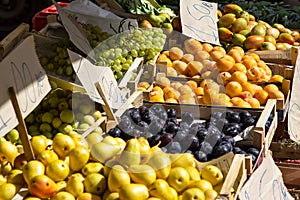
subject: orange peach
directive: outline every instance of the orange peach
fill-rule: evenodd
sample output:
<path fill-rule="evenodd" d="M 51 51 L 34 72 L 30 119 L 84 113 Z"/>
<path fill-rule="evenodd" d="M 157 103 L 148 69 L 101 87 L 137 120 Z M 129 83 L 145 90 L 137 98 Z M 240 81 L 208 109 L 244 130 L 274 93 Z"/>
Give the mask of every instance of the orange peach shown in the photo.
<path fill-rule="evenodd" d="M 219 93 L 218 95 L 218 99 L 216 103 L 218 105 L 222 105 L 226 106 L 226 103 L 230 102 L 230 97 L 227 95 L 223 93 Z"/>
<path fill-rule="evenodd" d="M 179 103 L 182 104 L 196 104 L 196 100 L 195 100 L 194 96 L 192 96 L 189 94 L 183 94 L 185 95 L 181 95 L 179 98 Z"/>
<path fill-rule="evenodd" d="M 211 60 L 216 61 L 218 60 L 225 55 L 226 55 L 226 51 L 225 53 L 222 51 L 217 50 L 213 50 L 210 52 L 210 56 Z"/>
<path fill-rule="evenodd" d="M 191 38 L 184 41 L 184 48 L 187 53 L 189 53 L 193 54 L 199 50 L 202 50 L 203 49 L 202 45 L 198 40 Z"/>
<path fill-rule="evenodd" d="M 232 98 L 231 98 L 230 102 L 234 105 L 232 106 L 242 107 L 251 108 L 251 105 L 250 104 L 239 97 L 234 97 Z"/>
<path fill-rule="evenodd" d="M 224 56 L 220 58 L 220 59 L 216 61 L 216 66 L 220 72 L 228 71 L 232 68 L 235 63 L 235 60 L 229 55 L 224 55 Z"/>
<path fill-rule="evenodd" d="M 231 78 L 231 74 L 228 72 L 222 72 L 218 74 L 217 78 L 217 82 L 220 84 L 225 85 L 229 82 Z"/>
<path fill-rule="evenodd" d="M 263 90 L 260 90 L 256 92 L 253 97 L 257 99 L 260 103 L 262 105 L 264 105 L 267 101 L 269 97 L 269 95 L 267 91 Z"/>
<path fill-rule="evenodd" d="M 246 74 L 247 69 L 246 69 L 245 65 L 244 65 L 241 63 L 235 63 L 232 68 L 231 68 L 229 72 L 232 74 L 233 73 L 236 71 L 238 71 L 242 72 Z"/>
<path fill-rule="evenodd" d="M 215 50 L 223 52 L 225 54 L 226 54 L 226 50 L 221 46 L 214 46 L 212 50 L 213 52 Z"/>
<path fill-rule="evenodd" d="M 282 83 L 283 79 L 284 79 L 283 76 L 279 75 L 275 75 L 271 76 L 271 78 L 269 80 L 269 82 L 278 82 Z"/>
<path fill-rule="evenodd" d="M 212 71 L 208 70 L 209 71 L 206 71 L 201 74 L 201 78 L 204 79 L 208 79 L 212 77 Z"/>
<path fill-rule="evenodd" d="M 193 90 L 194 91 L 198 86 L 197 87 L 197 82 L 193 80 L 190 80 L 185 83 L 185 84 L 189 85 Z"/>
<path fill-rule="evenodd" d="M 280 89 L 276 86 L 278 85 L 273 84 L 269 84 L 267 85 L 263 88 L 263 89 L 269 93 L 273 91 L 274 92 L 278 91 Z"/>
<path fill-rule="evenodd" d="M 278 90 L 277 91 L 273 91 L 269 92 L 269 98 L 272 99 L 284 99 L 284 95 L 282 91 Z"/>
<path fill-rule="evenodd" d="M 238 97 L 242 98 L 244 100 L 253 96 L 252 95 L 249 91 L 242 91 L 240 95 Z"/>
<path fill-rule="evenodd" d="M 215 61 L 207 60 L 203 60 L 202 63 L 204 67 L 208 70 L 213 70 L 215 68 L 215 64 L 216 62 Z"/>
<path fill-rule="evenodd" d="M 248 80 L 253 81 L 258 81 L 261 77 L 262 74 L 260 68 L 256 66 L 255 66 L 252 68 L 247 70 L 247 73 L 246 73 Z"/>
<path fill-rule="evenodd" d="M 162 88 L 158 86 L 154 86 L 152 90 L 151 91 L 151 92 L 155 92 L 156 91 L 162 94 L 163 94 L 163 89 Z"/>
<path fill-rule="evenodd" d="M 182 57 L 184 53 L 183 52 L 180 48 L 176 47 L 173 47 L 169 49 L 169 56 L 172 61 L 176 60 L 180 60 Z"/>
<path fill-rule="evenodd" d="M 257 66 L 257 60 L 256 62 L 255 58 L 248 58 L 250 57 L 243 59 L 242 63 L 247 69 L 251 69 L 256 66 Z"/>
<path fill-rule="evenodd" d="M 203 86 L 204 92 L 205 92 L 209 90 L 214 90 L 218 92 L 219 92 L 220 88 L 220 85 L 215 82 L 210 82 L 206 84 L 205 83 L 204 88 Z"/>
<path fill-rule="evenodd" d="M 235 81 L 232 81 L 228 83 L 225 88 L 226 92 L 227 95 L 232 98 L 235 97 L 239 96 L 242 92 L 242 87 L 240 83 Z"/>
<path fill-rule="evenodd" d="M 199 61 L 192 61 L 188 63 L 186 68 L 184 72 L 185 75 L 186 73 L 186 75 L 191 77 L 197 75 L 201 74 L 204 69 L 204 68 L 203 64 Z"/>
<path fill-rule="evenodd" d="M 241 56 L 244 57 L 245 53 L 243 48 L 239 46 L 234 46 L 230 49 L 233 49 L 238 50 Z"/>
<path fill-rule="evenodd" d="M 146 89 L 147 89 L 151 86 L 150 85 L 148 82 L 142 81 L 144 82 L 140 82 L 138 85 L 138 87 L 142 87 Z"/>
<path fill-rule="evenodd" d="M 234 58 L 235 62 L 237 63 L 241 62 L 242 58 L 242 56 L 239 51 L 240 50 L 235 49 L 231 49 L 227 54 Z"/>
<path fill-rule="evenodd" d="M 157 64 L 169 67 L 172 67 L 172 61 L 167 57 L 158 57 L 161 59 L 157 59 Z"/>
<path fill-rule="evenodd" d="M 203 96 L 197 96 L 196 99 L 196 103 L 199 104 L 205 104 L 203 100 Z"/>
<path fill-rule="evenodd" d="M 214 82 L 214 80 L 210 79 L 205 79 L 201 81 L 200 86 L 200 87 L 204 88 L 206 84 Z"/>
<path fill-rule="evenodd" d="M 204 50 L 209 53 L 210 52 L 212 51 L 213 47 L 210 43 L 204 43 L 202 44 L 203 50 Z"/>
<path fill-rule="evenodd" d="M 247 76 L 245 73 L 238 71 L 237 71 L 232 74 L 231 75 L 230 81 L 236 81 L 240 83 L 242 85 L 246 83 L 248 81 Z"/>
<path fill-rule="evenodd" d="M 185 53 L 181 59 L 181 61 L 182 61 L 188 64 L 190 62 L 194 60 L 194 55 L 192 54 L 187 53 L 186 55 Z"/>
<path fill-rule="evenodd" d="M 194 91 L 197 97 L 198 96 L 202 96 L 204 93 L 204 89 L 201 87 L 197 87 Z"/>
<path fill-rule="evenodd" d="M 176 60 L 177 61 L 173 61 L 172 66 L 178 73 L 183 74 L 184 74 L 184 72 L 186 69 L 187 65 L 186 63 L 182 61 Z"/>
<path fill-rule="evenodd" d="M 171 87 L 166 87 L 163 89 L 164 93 L 164 98 L 166 99 L 173 98 L 177 100 L 179 99 L 180 93 L 178 91 Z"/>
<path fill-rule="evenodd" d="M 253 97 L 248 97 L 250 98 L 247 98 L 244 100 L 250 104 L 252 108 L 260 108 L 260 103 L 257 99 Z"/>
<path fill-rule="evenodd" d="M 220 94 L 216 91 L 211 90 L 209 91 L 205 91 L 203 95 L 203 102 L 208 105 L 214 104 L 214 103 L 218 101 L 218 94 Z"/>
<path fill-rule="evenodd" d="M 251 93 L 251 95 L 254 95 L 256 91 L 252 83 L 248 82 L 247 82 L 243 84 L 242 87 L 243 91 L 247 91 Z"/>

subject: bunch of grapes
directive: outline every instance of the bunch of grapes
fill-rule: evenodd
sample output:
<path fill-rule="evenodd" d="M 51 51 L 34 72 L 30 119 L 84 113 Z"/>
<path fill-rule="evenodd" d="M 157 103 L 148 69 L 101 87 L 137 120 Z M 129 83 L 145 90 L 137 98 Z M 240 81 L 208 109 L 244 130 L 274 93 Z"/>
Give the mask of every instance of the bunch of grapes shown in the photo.
<path fill-rule="evenodd" d="M 86 24 L 82 24 L 83 29 L 86 31 L 88 39 L 89 42 L 92 47 L 93 48 L 97 47 L 99 44 L 100 43 L 110 37 L 111 35 L 106 32 L 102 31 L 102 30 L 98 25 Z"/>
<path fill-rule="evenodd" d="M 68 54 L 67 49 L 69 49 L 75 52 L 79 52 L 79 51 L 72 42 L 68 39 L 64 39 L 55 44 L 55 52 L 49 56 L 50 55 L 44 56 L 39 58 L 42 66 L 47 70 L 52 72 L 54 71 L 57 75 L 61 76 L 70 77 L 75 81 L 76 75 L 73 69 L 71 61 Z"/>
<path fill-rule="evenodd" d="M 111 37 L 99 44 L 95 49 L 95 56 L 98 66 L 109 66 L 114 73 L 116 80 L 120 80 L 130 67 L 136 57 L 144 57 L 144 63 L 149 63 L 154 62 L 154 59 L 157 54 L 162 51 L 166 39 L 166 35 L 164 34 L 162 29 L 158 28 L 153 28 L 151 29 L 135 29 L 131 31 L 118 34 Z"/>

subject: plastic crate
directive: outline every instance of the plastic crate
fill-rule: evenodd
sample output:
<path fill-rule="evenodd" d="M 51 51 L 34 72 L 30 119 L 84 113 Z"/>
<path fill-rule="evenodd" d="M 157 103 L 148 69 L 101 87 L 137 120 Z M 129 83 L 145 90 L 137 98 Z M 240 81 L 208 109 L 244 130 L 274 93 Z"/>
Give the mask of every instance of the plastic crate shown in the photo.
<path fill-rule="evenodd" d="M 47 25 L 47 16 L 52 15 L 58 15 L 58 12 L 54 4 L 46 8 L 35 14 L 32 20 L 32 24 L 34 29 L 37 31 L 41 30 L 43 28 Z M 58 2 L 58 3 L 62 8 L 68 5 L 70 3 L 64 2 Z"/>

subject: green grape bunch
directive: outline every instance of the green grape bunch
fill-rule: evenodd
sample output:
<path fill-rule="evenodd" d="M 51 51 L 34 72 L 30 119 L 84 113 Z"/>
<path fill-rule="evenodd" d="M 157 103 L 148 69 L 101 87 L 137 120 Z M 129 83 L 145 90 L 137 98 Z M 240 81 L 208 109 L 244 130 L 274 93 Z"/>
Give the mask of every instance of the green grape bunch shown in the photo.
<path fill-rule="evenodd" d="M 55 50 L 53 54 L 45 56 L 43 56 L 39 58 L 40 62 L 44 69 L 48 71 L 55 72 L 57 75 L 65 77 L 69 77 L 73 80 L 77 79 L 76 78 L 76 75 L 73 69 L 71 61 L 68 54 L 67 49 L 69 49 L 75 52 L 79 52 L 79 51 L 72 42 L 68 39 L 63 39 L 54 45 Z"/>
<path fill-rule="evenodd" d="M 93 49 L 94 48 L 100 44 L 98 43 L 100 43 L 110 37 L 111 35 L 101 29 L 102 28 L 97 25 L 89 24 L 81 24 L 83 29 L 86 31 L 88 42 L 89 40 L 89 42 Z"/>
<path fill-rule="evenodd" d="M 115 35 L 102 42 L 96 47 L 94 48 L 95 54 L 95 58 L 98 66 L 109 66 L 112 70 L 114 74 L 116 80 L 119 81 L 128 70 L 136 57 L 144 57 L 144 63 L 146 64 L 155 63 L 154 59 L 162 50 L 166 40 L 166 36 L 161 28 L 143 29 L 137 28 L 130 31 L 123 32 Z"/>

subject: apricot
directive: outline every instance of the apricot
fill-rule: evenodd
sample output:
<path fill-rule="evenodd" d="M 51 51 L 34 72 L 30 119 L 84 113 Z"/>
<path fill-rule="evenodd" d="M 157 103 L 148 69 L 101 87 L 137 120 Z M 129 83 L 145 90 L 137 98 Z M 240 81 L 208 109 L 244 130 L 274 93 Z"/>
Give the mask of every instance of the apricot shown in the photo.
<path fill-rule="evenodd" d="M 267 85 L 263 88 L 263 89 L 269 93 L 273 91 L 275 92 L 279 90 L 280 89 L 276 86 L 278 85 L 273 84 L 269 84 Z"/>
<path fill-rule="evenodd" d="M 208 79 L 212 77 L 212 71 L 208 71 L 210 70 L 206 71 L 205 72 L 201 74 L 201 78 L 204 79 Z"/>
<path fill-rule="evenodd" d="M 194 96 L 195 95 L 193 90 L 190 86 L 185 84 L 186 85 L 182 85 L 182 86 L 178 88 L 178 92 L 179 91 L 181 95 L 188 94 L 192 96 Z"/>
<path fill-rule="evenodd" d="M 192 61 L 188 63 L 186 68 L 184 72 L 185 75 L 186 73 L 186 75 L 191 77 L 197 75 L 201 74 L 204 69 L 204 68 L 203 64 L 199 61 Z"/>
<path fill-rule="evenodd" d="M 197 87 L 194 91 L 197 97 L 198 96 L 202 96 L 204 93 L 204 89 L 201 87 Z"/>
<path fill-rule="evenodd" d="M 204 50 L 209 53 L 210 52 L 212 51 L 213 47 L 210 43 L 204 43 L 202 44 L 203 50 Z"/>
<path fill-rule="evenodd" d="M 263 90 L 260 90 L 256 92 L 253 97 L 257 99 L 260 103 L 262 105 L 264 105 L 267 101 L 269 97 L 269 95 L 267 91 Z"/>
<path fill-rule="evenodd" d="M 247 75 L 245 73 L 238 71 L 237 71 L 232 74 L 231 75 L 230 81 L 236 81 L 240 83 L 241 85 L 245 84 L 248 80 Z"/>
<path fill-rule="evenodd" d="M 180 48 L 176 47 L 173 47 L 169 49 L 169 57 L 172 61 L 179 60 L 182 58 L 184 53 L 183 52 Z"/>
<path fill-rule="evenodd" d="M 248 80 L 252 81 L 256 81 L 260 79 L 262 74 L 260 68 L 256 66 L 250 69 L 248 69 L 246 73 Z"/>
<path fill-rule="evenodd" d="M 252 83 L 248 82 L 247 82 L 243 84 L 242 87 L 243 91 L 247 91 L 251 93 L 253 95 L 254 95 L 256 91 Z"/>
<path fill-rule="evenodd" d="M 204 67 L 208 70 L 213 70 L 215 67 L 216 69 L 215 64 L 217 62 L 209 60 L 204 60 L 202 61 L 201 61 Z"/>
<path fill-rule="evenodd" d="M 226 51 L 225 54 L 223 51 L 217 50 L 213 50 L 210 52 L 210 56 L 211 60 L 216 61 L 218 60 L 225 55 L 226 55 Z"/>
<path fill-rule="evenodd" d="M 222 72 L 218 74 L 217 78 L 217 82 L 220 84 L 225 85 L 229 82 L 231 78 L 231 74 L 228 72 Z"/>
<path fill-rule="evenodd" d="M 272 99 L 284 99 L 284 95 L 282 91 L 278 90 L 277 91 L 273 91 L 269 92 L 269 98 Z"/>
<path fill-rule="evenodd" d="M 173 61 L 172 66 L 179 74 L 184 74 L 185 69 L 186 71 L 187 63 L 184 62 L 179 60 L 175 60 L 177 61 Z"/>
<path fill-rule="evenodd" d="M 171 86 L 170 85 L 170 80 L 166 77 L 159 77 L 156 81 L 156 85 L 161 87 L 162 88 Z"/>
<path fill-rule="evenodd" d="M 193 90 L 194 91 L 198 86 L 197 87 L 197 82 L 193 80 L 190 80 L 185 83 L 185 84 L 189 85 Z"/>
<path fill-rule="evenodd" d="M 246 68 L 247 69 L 251 69 L 256 66 L 257 66 L 257 62 L 256 62 L 255 58 L 252 58 L 248 57 L 244 59 L 243 59 L 242 63 Z"/>
<path fill-rule="evenodd" d="M 197 51 L 194 55 L 194 60 L 199 61 L 206 60 L 210 59 L 210 54 L 207 52 L 203 50 L 201 50 Z"/>
<path fill-rule="evenodd" d="M 163 93 L 163 89 L 162 88 L 158 86 L 154 86 L 152 90 L 151 91 L 151 92 L 155 92 L 156 91 L 161 93 L 162 95 Z"/>
<path fill-rule="evenodd" d="M 257 62 L 260 61 L 260 58 L 258 54 L 254 53 L 249 53 L 248 55 L 254 58 Z"/>
<path fill-rule="evenodd" d="M 189 94 L 183 94 L 185 95 L 181 95 L 179 98 L 179 101 L 177 101 L 181 104 L 196 104 L 196 100 L 195 100 L 194 96 L 192 96 Z"/>
<path fill-rule="evenodd" d="M 242 107 L 251 108 L 251 105 L 250 104 L 239 97 L 234 97 L 229 101 L 234 105 L 232 106 Z"/>
<path fill-rule="evenodd" d="M 200 86 L 200 87 L 204 88 L 206 84 L 213 82 L 215 81 L 211 79 L 205 79 L 201 81 Z"/>
<path fill-rule="evenodd" d="M 166 99 L 173 98 L 177 100 L 178 100 L 178 99 L 180 95 L 180 93 L 178 91 L 171 87 L 165 87 L 163 90 L 164 94 L 164 98 Z"/>
<path fill-rule="evenodd" d="M 182 61 L 188 64 L 190 62 L 194 60 L 194 55 L 192 54 L 187 53 L 186 55 L 185 53 L 181 59 L 181 61 Z"/>
<path fill-rule="evenodd" d="M 166 99 L 165 102 L 166 103 L 178 103 L 178 101 L 177 100 L 173 98 L 168 98 L 170 99 Z"/>
<path fill-rule="evenodd" d="M 242 61 L 242 56 L 239 51 L 240 50 L 235 49 L 231 49 L 227 54 L 234 58 L 235 62 L 238 63 Z"/>
<path fill-rule="evenodd" d="M 284 79 L 283 76 L 279 75 L 275 75 L 271 76 L 271 78 L 269 80 L 269 82 L 278 82 L 282 83 L 283 79 Z"/>
<path fill-rule="evenodd" d="M 230 69 L 229 73 L 231 73 L 231 74 L 235 72 L 235 71 L 239 71 L 246 74 L 247 69 L 246 69 L 245 65 L 244 65 L 241 63 L 235 63 L 231 69 Z"/>
<path fill-rule="evenodd" d="M 229 55 L 224 55 L 224 56 L 220 58 L 220 59 L 216 61 L 216 65 L 217 69 L 221 72 L 228 71 L 232 68 L 235 63 L 235 60 Z"/>
<path fill-rule="evenodd" d="M 252 97 L 249 97 L 244 100 L 250 104 L 252 108 L 260 108 L 260 103 L 256 98 Z"/>
<path fill-rule="evenodd" d="M 178 76 L 177 72 L 174 68 L 170 67 L 167 67 L 167 76 Z"/>
<path fill-rule="evenodd" d="M 150 101 L 153 102 L 164 102 L 164 100 L 163 96 L 160 92 L 156 91 L 152 92 L 150 92 L 149 96 L 150 94 Z"/>
<path fill-rule="evenodd" d="M 178 90 L 183 84 L 179 82 L 173 82 L 169 85 L 176 90 Z"/>
<path fill-rule="evenodd" d="M 184 41 L 184 48 L 187 53 L 189 53 L 193 54 L 197 52 L 198 50 L 202 50 L 203 49 L 202 45 L 198 40 L 191 38 Z"/>
<path fill-rule="evenodd" d="M 226 50 L 221 46 L 214 46 L 212 50 L 213 52 L 215 50 L 223 52 L 225 54 L 226 54 Z"/>
<path fill-rule="evenodd" d="M 233 46 L 230 50 L 234 49 L 239 51 L 240 54 L 243 58 L 245 54 L 245 53 L 243 48 L 239 46 Z"/>
<path fill-rule="evenodd" d="M 227 95 L 232 98 L 235 97 L 239 96 L 242 92 L 242 87 L 240 83 L 236 81 L 231 81 L 226 85 L 225 90 Z"/>

